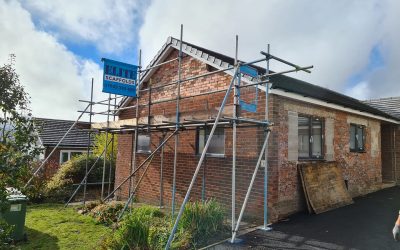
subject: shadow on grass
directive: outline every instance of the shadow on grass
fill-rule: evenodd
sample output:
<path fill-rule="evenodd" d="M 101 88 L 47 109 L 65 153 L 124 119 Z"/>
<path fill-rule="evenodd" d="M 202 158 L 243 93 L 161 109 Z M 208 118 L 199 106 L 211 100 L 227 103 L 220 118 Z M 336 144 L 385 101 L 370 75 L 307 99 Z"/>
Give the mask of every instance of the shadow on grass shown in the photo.
<path fill-rule="evenodd" d="M 20 247 L 22 249 L 56 249 L 60 249 L 58 245 L 57 246 L 58 238 L 31 228 L 25 227 L 25 231 L 27 234 L 27 241 L 25 242 L 19 242 L 16 247 Z"/>

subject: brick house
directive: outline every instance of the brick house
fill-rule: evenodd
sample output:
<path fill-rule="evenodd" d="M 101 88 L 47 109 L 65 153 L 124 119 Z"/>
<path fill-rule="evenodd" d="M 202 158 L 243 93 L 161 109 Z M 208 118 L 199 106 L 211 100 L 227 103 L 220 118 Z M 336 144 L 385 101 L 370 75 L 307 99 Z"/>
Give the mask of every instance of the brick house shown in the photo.
<path fill-rule="evenodd" d="M 399 119 L 393 116 L 345 95 L 283 75 L 271 76 L 271 86 L 269 98 L 269 119 L 274 123 L 269 141 L 268 174 L 268 203 L 270 220 L 273 221 L 306 208 L 305 202 L 297 168 L 299 162 L 335 161 L 341 168 L 350 194 L 354 197 L 378 190 L 382 185 L 381 135 L 383 126 L 399 123 Z M 218 128 L 212 142 L 202 169 L 191 194 L 191 200 L 213 197 L 226 206 L 226 212 L 230 213 L 231 205 L 232 133 L 232 126 L 226 125 Z M 183 83 L 181 87 L 181 120 L 207 119 L 216 115 L 225 92 L 217 92 L 228 88 L 233 72 L 227 71 Z M 152 161 L 136 195 L 138 201 L 159 205 L 170 206 L 171 202 L 172 178 L 174 151 L 174 140 L 170 139 L 164 148 L 162 177 L 160 172 L 161 154 L 156 154 Z M 260 127 L 239 127 L 237 137 L 236 195 L 236 209 L 240 209 L 264 139 L 264 129 Z M 177 162 L 177 203 L 181 202 L 185 194 L 199 159 L 209 128 L 205 123 L 204 126 L 180 131 Z M 182 79 L 224 68 L 235 63 L 232 58 L 183 41 Z M 141 124 L 149 120 L 152 124 L 162 121 L 175 121 L 176 102 L 162 102 L 162 100 L 176 97 L 176 85 L 153 90 L 149 101 L 149 91 L 140 94 L 139 105 L 152 103 L 151 108 L 140 106 L 138 120 Z M 133 134 L 126 132 L 118 136 L 118 150 L 115 183 L 119 184 L 129 175 L 132 160 Z M 142 76 L 144 88 L 155 87 L 177 80 L 178 61 L 174 61 L 160 67 L 149 70 Z M 240 117 L 265 119 L 265 88 L 260 86 L 258 95 L 255 87 L 249 87 L 241 90 L 241 97 L 244 101 L 257 103 L 256 113 L 240 110 Z M 257 176 L 245 214 L 261 219 L 263 210 L 263 169 Z M 137 164 L 143 161 L 159 144 L 163 136 L 162 132 L 141 133 L 138 137 L 137 148 Z M 170 37 L 151 62 L 150 66 L 178 57 L 179 41 Z M 120 120 L 135 118 L 135 108 L 122 110 L 118 114 Z M 117 199 L 126 199 L 128 195 L 128 184 L 124 184 L 116 193 Z M 231 94 L 224 115 L 232 116 L 233 93 Z M 126 97 L 120 105 L 126 107 L 135 105 L 136 100 Z M 184 97 L 210 91 L 215 93 L 189 98 Z M 243 78 L 243 84 L 253 83 L 251 79 Z M 256 67 L 260 74 L 266 73 L 264 68 Z"/>
<path fill-rule="evenodd" d="M 382 124 L 381 128 L 382 134 L 382 180 L 385 182 L 393 182 L 398 184 L 400 180 L 400 125 L 396 124 Z M 390 97 L 388 98 L 383 98 L 365 101 L 367 104 L 380 110 L 390 114 L 400 120 L 400 97 Z"/>
<path fill-rule="evenodd" d="M 68 134 L 60 144 L 45 165 L 44 169 L 45 177 L 50 179 L 59 168 L 61 164 L 71 159 L 71 157 L 87 152 L 88 138 L 88 131 L 84 131 L 83 129 L 90 129 L 90 124 L 86 122 L 78 122 L 72 130 Z M 74 124 L 74 121 L 43 118 L 34 118 L 39 139 L 39 143 L 44 149 L 44 154 L 41 155 L 40 159 L 46 159 L 51 152 L 70 127 Z"/>

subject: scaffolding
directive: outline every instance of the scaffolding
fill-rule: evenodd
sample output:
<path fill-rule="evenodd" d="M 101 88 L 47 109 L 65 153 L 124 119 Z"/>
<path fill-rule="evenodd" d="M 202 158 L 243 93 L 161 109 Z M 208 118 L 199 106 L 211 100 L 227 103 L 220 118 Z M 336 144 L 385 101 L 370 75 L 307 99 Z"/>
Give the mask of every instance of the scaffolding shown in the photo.
<path fill-rule="evenodd" d="M 232 163 L 231 226 L 232 232 L 231 243 L 235 243 L 240 224 L 250 196 L 257 173 L 264 159 L 264 177 L 263 181 L 264 221 L 262 229 L 267 230 L 271 229 L 268 225 L 268 144 L 273 125 L 269 119 L 269 93 L 271 76 L 300 71 L 310 73 L 312 66 L 302 67 L 270 54 L 270 46 L 267 47 L 267 52 L 261 51 L 262 58 L 249 62 L 238 61 L 238 36 L 236 36 L 234 64 L 203 74 L 182 78 L 183 40 L 183 25 L 180 26 L 179 52 L 177 57 L 142 69 L 142 52 L 139 50 L 138 71 L 137 97 L 134 105 L 125 107 L 117 104 L 117 100 L 125 97 L 110 94 L 106 100 L 93 102 L 93 78 L 92 80 L 90 101 L 84 100 L 79 100 L 87 105 L 85 109 L 81 110 L 78 118 L 59 143 L 60 143 L 84 114 L 88 114 L 92 126 L 92 115 L 102 115 L 106 116 L 105 126 L 95 129 L 91 127 L 89 131 L 88 156 L 90 152 L 90 143 L 91 133 L 105 133 L 106 144 L 102 154 L 104 158 L 101 194 L 102 201 L 107 201 L 113 197 L 115 193 L 128 183 L 128 198 L 119 217 L 120 219 L 131 203 L 155 155 L 160 152 L 160 207 L 164 205 L 163 196 L 164 192 L 163 187 L 164 145 L 174 137 L 174 149 L 172 183 L 171 213 L 175 221 L 165 249 L 169 249 L 174 237 L 176 229 L 200 170 L 206 158 L 206 154 L 217 127 L 222 126 L 232 128 Z M 182 203 L 175 218 L 176 202 L 176 180 L 179 139 L 179 132 L 185 130 L 192 130 L 202 127 L 206 128 L 212 126 Z M 239 215 L 236 220 L 236 179 L 237 145 L 237 130 L 242 127 L 254 127 L 263 128 L 264 134 L 262 147 L 258 155 L 257 160 Z M 108 145 L 113 148 L 113 135 L 122 133 L 132 134 L 130 168 L 130 173 L 111 191 L 111 166 L 110 164 L 107 195 L 105 195 L 105 178 Z M 181 100 L 207 95 L 211 95 L 217 93 L 225 93 L 220 105 L 216 116 L 208 119 L 181 119 Z M 251 87 L 265 89 L 265 108 L 264 121 L 251 118 L 241 117 L 239 113 L 240 101 L 240 90 Z M 208 77 L 222 72 L 230 73 L 232 77 L 227 88 L 189 95 L 181 96 L 181 86 L 194 80 Z M 147 88 L 143 87 L 143 74 L 151 70 L 178 61 L 177 80 L 157 86 L 152 86 L 151 81 Z M 152 131 L 162 133 L 162 139 L 156 148 L 141 162 L 137 164 L 137 142 L 139 133 L 147 133 Z M 167 102 L 175 102 L 176 107 L 175 114 L 175 121 L 170 120 L 158 122 L 151 121 L 151 106 Z M 113 126 L 118 112 L 129 110 L 136 112 L 133 124 L 127 124 L 119 127 L 111 126 L 110 116 L 113 116 Z M 86 200 L 87 178 L 94 168 L 100 156 L 90 168 L 86 163 L 85 175 L 64 206 L 68 206 L 83 185 L 83 204 Z M 175 87 L 176 97 L 156 100 L 152 100 L 152 91 L 161 90 L 168 87 Z M 270 60 L 274 60 L 292 67 L 292 69 L 279 72 L 270 72 L 269 65 Z M 255 77 L 247 73 L 248 70 L 257 68 L 256 63 L 266 62 L 266 69 L 265 74 Z M 230 116 L 223 116 L 224 109 L 231 95 L 233 89 L 233 110 Z M 94 105 L 108 106 L 106 111 L 96 112 L 92 111 Z M 51 155 L 50 154 L 36 171 L 25 187 L 29 185 L 33 178 L 44 165 Z M 139 108 L 147 107 L 148 116 L 140 118 Z M 141 95 L 147 91 L 148 95 L 148 103 L 140 103 Z M 201 198 L 205 199 L 205 177 L 203 173 Z M 243 84 L 242 77 L 250 78 L 252 83 Z M 138 177 L 140 169 L 144 172 Z M 111 140 L 108 139 L 111 133 Z"/>

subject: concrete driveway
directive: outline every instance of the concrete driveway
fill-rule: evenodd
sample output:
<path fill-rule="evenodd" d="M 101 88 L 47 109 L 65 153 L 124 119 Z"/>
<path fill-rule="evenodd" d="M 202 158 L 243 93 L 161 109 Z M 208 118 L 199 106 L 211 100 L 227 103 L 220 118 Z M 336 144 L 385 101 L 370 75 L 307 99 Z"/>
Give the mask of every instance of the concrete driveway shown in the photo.
<path fill-rule="evenodd" d="M 245 249 L 249 248 L 260 249 L 350 249 L 382 250 L 387 249 L 400 249 L 400 242 L 395 242 L 391 232 L 400 207 L 400 187 L 392 187 L 355 199 L 355 203 L 351 205 L 317 215 L 311 215 L 303 213 L 292 216 L 287 220 L 272 225 L 273 230 L 269 232 L 257 230 L 239 237 L 244 241 L 238 244 L 223 243 L 212 248 L 215 249 Z"/>

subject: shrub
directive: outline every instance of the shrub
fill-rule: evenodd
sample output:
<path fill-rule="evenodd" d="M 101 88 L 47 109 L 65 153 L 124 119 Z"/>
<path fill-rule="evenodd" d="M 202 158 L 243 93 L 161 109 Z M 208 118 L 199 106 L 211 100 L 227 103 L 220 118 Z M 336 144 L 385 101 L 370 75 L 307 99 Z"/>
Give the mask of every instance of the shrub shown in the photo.
<path fill-rule="evenodd" d="M 133 209 L 132 213 L 125 216 L 120 227 L 115 231 L 114 235 L 111 235 L 102 242 L 102 249 L 164 249 L 173 225 L 171 216 L 164 216 L 162 212 L 157 208 L 146 206 Z M 171 246 L 171 249 L 179 249 L 198 248 L 198 246 L 205 243 L 208 239 L 224 229 L 224 212 L 221 206 L 214 200 L 210 200 L 205 202 L 200 202 L 188 203 L 182 216 L 174 241 Z"/>
<path fill-rule="evenodd" d="M 72 189 L 72 184 L 76 183 L 80 183 L 83 179 L 85 175 L 86 164 L 87 154 L 83 154 L 73 158 L 61 165 L 60 169 L 57 172 L 50 180 L 47 184 L 47 189 L 46 191 L 48 196 L 53 198 L 60 199 L 64 199 L 68 197 L 71 193 Z M 101 157 L 97 162 L 94 168 L 91 172 L 88 177 L 88 182 L 101 182 L 102 178 L 103 166 L 103 160 Z M 97 157 L 91 154 L 88 158 L 88 169 L 96 162 Z M 106 174 L 106 180 L 108 180 L 108 175 L 109 171 L 107 169 Z M 105 162 L 108 169 L 110 163 L 109 161 Z M 116 165 L 112 163 L 113 167 Z M 113 179 L 113 176 L 110 178 Z"/>
<path fill-rule="evenodd" d="M 0 219 L 0 249 L 7 249 L 7 247 L 10 247 L 10 243 L 12 242 L 12 235 L 14 228 L 12 225 L 10 225 L 5 221 L 1 218 Z"/>
<path fill-rule="evenodd" d="M 120 227 L 115 231 L 114 235 L 111 235 L 102 242 L 101 249 L 149 249 L 150 247 L 149 240 L 150 230 L 154 218 L 160 218 L 164 216 L 162 212 L 157 208 L 149 206 L 143 206 L 138 208 L 133 208 L 132 212 L 124 217 Z"/>
<path fill-rule="evenodd" d="M 187 232 L 191 232 L 191 244 L 195 247 L 200 244 L 205 242 L 208 238 L 221 231 L 224 229 L 224 211 L 221 205 L 213 199 L 203 202 L 199 201 L 187 203 L 178 226 L 179 234 Z"/>
<path fill-rule="evenodd" d="M 103 223 L 109 225 L 110 225 L 115 222 L 117 222 L 118 217 L 124 206 L 124 204 L 113 201 L 113 202 L 108 203 L 104 204 L 100 204 L 94 207 L 91 205 L 87 208 L 91 210 L 88 214 L 94 218 L 98 223 Z M 89 208 L 92 207 L 92 209 Z"/>
<path fill-rule="evenodd" d="M 46 190 L 47 180 L 43 172 L 39 172 L 37 176 L 33 178 L 29 186 L 22 190 L 23 194 L 27 196 L 29 200 L 29 202 L 38 203 L 43 201 L 46 197 Z M 33 162 L 31 167 L 31 172 L 33 172 L 39 167 L 41 163 L 40 161 L 35 161 L 37 162 Z M 22 179 L 23 183 L 27 183 L 31 176 L 32 175 L 25 175 Z"/>

